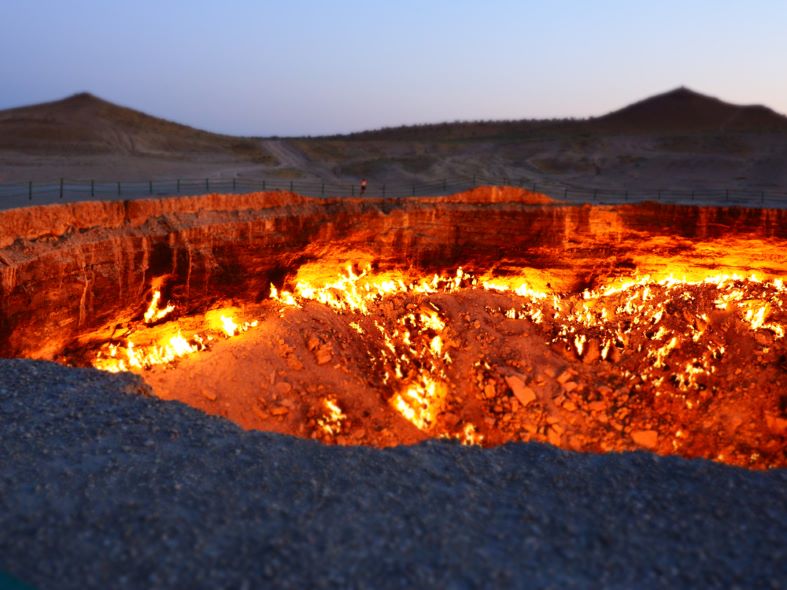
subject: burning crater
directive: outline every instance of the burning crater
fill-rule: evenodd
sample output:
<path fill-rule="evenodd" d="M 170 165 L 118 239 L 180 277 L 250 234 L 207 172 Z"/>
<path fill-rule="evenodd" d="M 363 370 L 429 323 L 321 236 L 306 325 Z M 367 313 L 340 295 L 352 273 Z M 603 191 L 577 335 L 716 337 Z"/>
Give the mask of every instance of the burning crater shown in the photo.
<path fill-rule="evenodd" d="M 0 266 L 3 294 L 0 304 L 0 351 L 3 355 L 48 359 L 111 371 L 129 370 L 141 375 L 159 398 L 179 400 L 248 428 L 269 430 L 341 444 L 394 445 L 438 437 L 485 445 L 534 440 L 578 451 L 652 450 L 755 468 L 784 467 L 787 420 L 787 256 L 787 211 L 640 204 L 610 207 L 564 206 L 519 189 L 484 188 L 457 196 L 411 200 L 321 200 L 280 193 L 49 206 L 0 212 Z"/>

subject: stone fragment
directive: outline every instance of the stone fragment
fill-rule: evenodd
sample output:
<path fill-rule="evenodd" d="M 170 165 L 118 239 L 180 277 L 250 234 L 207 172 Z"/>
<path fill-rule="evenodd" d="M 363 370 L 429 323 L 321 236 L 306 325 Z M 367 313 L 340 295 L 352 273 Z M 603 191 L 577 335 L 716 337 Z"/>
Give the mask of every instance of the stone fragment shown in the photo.
<path fill-rule="evenodd" d="M 606 402 L 602 401 L 595 401 L 589 403 L 587 407 L 590 411 L 595 412 L 599 412 L 605 410 L 607 406 Z"/>
<path fill-rule="evenodd" d="M 289 413 L 289 409 L 288 408 L 283 406 L 278 406 L 280 407 L 273 408 L 270 413 L 275 416 L 281 416 L 285 415 Z"/>
<path fill-rule="evenodd" d="M 600 359 L 600 350 L 598 342 L 594 339 L 590 339 L 585 346 L 584 353 L 582 359 L 583 363 L 590 364 Z"/>
<path fill-rule="evenodd" d="M 567 368 L 557 377 L 557 381 L 562 385 L 563 385 L 577 375 L 575 371 L 569 368 Z"/>
<path fill-rule="evenodd" d="M 549 443 L 555 446 L 559 445 L 561 440 L 561 436 L 559 432 L 552 427 L 550 427 L 547 432 L 547 438 Z"/>
<path fill-rule="evenodd" d="M 638 445 L 650 449 L 656 448 L 658 441 L 658 435 L 657 431 L 651 430 L 640 430 L 636 431 L 631 431 L 631 439 Z"/>
<path fill-rule="evenodd" d="M 332 348 L 330 344 L 324 344 L 316 350 L 315 357 L 318 365 L 322 365 L 326 364 L 330 362 L 332 358 Z"/>
<path fill-rule="evenodd" d="M 569 393 L 573 391 L 578 387 L 578 383 L 571 381 L 569 381 L 562 384 L 564 393 Z"/>
<path fill-rule="evenodd" d="M 216 401 L 217 399 L 217 395 L 214 391 L 204 390 L 202 392 L 203 397 L 204 397 L 210 401 Z"/>
<path fill-rule="evenodd" d="M 292 385 L 285 381 L 281 381 L 277 383 L 276 382 L 275 387 L 276 391 L 281 394 L 288 394 L 292 389 Z"/>
<path fill-rule="evenodd" d="M 535 400 L 537 396 L 533 390 L 527 386 L 521 378 L 515 375 L 511 375 L 504 378 L 506 382 L 511 389 L 518 401 L 525 407 L 530 403 Z"/>

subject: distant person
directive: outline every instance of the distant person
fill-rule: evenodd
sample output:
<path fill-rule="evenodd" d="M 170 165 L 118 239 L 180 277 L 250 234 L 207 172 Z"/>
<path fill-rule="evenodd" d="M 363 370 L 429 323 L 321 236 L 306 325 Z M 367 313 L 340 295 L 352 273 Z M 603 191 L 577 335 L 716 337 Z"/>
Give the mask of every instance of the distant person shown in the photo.
<path fill-rule="evenodd" d="M 365 193 L 367 188 L 367 180 L 368 179 L 364 178 L 360 180 L 360 194 L 362 197 Z"/>

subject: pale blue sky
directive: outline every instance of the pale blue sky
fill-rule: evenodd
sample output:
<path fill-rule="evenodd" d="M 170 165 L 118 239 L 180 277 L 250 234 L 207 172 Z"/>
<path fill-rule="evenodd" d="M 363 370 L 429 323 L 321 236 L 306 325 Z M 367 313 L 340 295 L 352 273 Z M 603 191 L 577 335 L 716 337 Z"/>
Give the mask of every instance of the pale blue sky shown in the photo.
<path fill-rule="evenodd" d="M 682 85 L 737 103 L 762 103 L 787 114 L 787 1 L 775 0 L 477 0 L 223 0 L 0 0 L 0 108 L 56 99 L 83 90 L 127 106 L 212 131 L 253 135 L 322 134 L 401 124 L 449 120 L 581 116 L 601 114 L 641 98 Z"/>

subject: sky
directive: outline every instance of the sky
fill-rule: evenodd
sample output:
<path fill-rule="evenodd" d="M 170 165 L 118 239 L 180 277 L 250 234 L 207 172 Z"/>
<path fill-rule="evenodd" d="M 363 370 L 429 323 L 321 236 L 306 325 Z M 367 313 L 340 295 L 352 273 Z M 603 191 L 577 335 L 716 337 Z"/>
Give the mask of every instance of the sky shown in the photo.
<path fill-rule="evenodd" d="M 0 0 L 0 109 L 58 99 L 82 91 L 158 116 L 207 130 L 240 135 L 314 135 L 346 132 L 405 124 L 462 120 L 597 116 L 680 85 L 739 104 L 761 103 L 787 114 L 787 0 L 221 0 Z"/>

